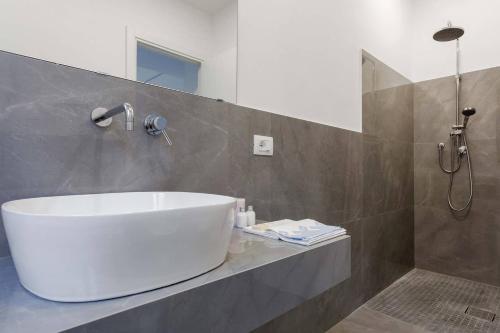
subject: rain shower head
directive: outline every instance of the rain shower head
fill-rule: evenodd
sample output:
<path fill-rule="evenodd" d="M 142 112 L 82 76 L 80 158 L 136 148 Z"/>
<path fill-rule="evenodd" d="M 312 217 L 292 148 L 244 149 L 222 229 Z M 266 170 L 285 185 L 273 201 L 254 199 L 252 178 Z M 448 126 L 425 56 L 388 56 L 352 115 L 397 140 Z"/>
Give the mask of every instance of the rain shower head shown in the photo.
<path fill-rule="evenodd" d="M 438 31 L 433 35 L 433 39 L 439 42 L 446 42 L 458 39 L 464 35 L 464 29 L 460 27 L 455 27 L 453 26 L 449 23 L 447 27 L 443 28 Z"/>

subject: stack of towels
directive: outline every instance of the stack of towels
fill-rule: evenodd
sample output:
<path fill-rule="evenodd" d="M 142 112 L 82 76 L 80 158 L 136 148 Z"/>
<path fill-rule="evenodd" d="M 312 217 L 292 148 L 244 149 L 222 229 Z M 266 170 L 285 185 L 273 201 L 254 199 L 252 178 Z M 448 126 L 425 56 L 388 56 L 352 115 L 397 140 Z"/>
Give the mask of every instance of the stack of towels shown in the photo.
<path fill-rule="evenodd" d="M 346 230 L 340 227 L 325 225 L 314 220 L 310 219 L 306 219 L 297 221 L 288 219 L 279 220 L 279 221 L 264 223 L 246 227 L 243 228 L 245 232 L 258 235 L 269 238 L 282 240 L 288 242 L 308 246 L 346 234 Z"/>

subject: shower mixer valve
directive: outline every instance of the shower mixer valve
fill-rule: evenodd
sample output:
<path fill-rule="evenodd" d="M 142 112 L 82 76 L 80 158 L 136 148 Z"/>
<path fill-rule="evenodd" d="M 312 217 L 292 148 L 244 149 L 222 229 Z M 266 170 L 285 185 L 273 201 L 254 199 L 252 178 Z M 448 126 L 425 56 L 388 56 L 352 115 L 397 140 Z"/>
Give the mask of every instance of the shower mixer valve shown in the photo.
<path fill-rule="evenodd" d="M 463 155 L 467 153 L 467 147 L 465 146 L 460 146 L 458 149 L 458 153 L 459 155 Z"/>
<path fill-rule="evenodd" d="M 149 135 L 156 136 L 163 134 L 163 135 L 169 146 L 172 146 L 172 142 L 166 131 L 167 123 L 167 121 L 165 117 L 150 114 L 145 118 L 144 123 L 144 127 Z"/>

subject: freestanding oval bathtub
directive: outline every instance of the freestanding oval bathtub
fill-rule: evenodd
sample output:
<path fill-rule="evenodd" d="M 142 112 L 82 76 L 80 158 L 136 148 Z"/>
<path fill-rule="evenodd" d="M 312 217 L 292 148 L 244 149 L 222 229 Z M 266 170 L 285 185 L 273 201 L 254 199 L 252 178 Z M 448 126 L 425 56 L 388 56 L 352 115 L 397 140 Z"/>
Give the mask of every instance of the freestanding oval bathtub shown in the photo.
<path fill-rule="evenodd" d="M 172 192 L 144 192 L 82 195 L 37 198 L 12 201 L 2 204 L 2 214 L 12 257 L 22 285 L 34 294 L 50 300 L 68 302 L 93 301 L 118 297 L 146 291 L 176 283 L 204 273 L 223 263 L 229 246 L 234 219 L 235 198 L 207 194 Z"/>

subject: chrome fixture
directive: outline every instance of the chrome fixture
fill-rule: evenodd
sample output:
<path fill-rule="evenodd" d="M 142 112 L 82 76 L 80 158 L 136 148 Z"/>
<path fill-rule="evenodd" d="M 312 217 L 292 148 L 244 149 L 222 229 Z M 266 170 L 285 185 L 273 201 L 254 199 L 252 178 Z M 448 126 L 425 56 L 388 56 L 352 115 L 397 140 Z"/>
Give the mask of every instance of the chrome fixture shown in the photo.
<path fill-rule="evenodd" d="M 443 28 L 439 30 L 433 35 L 433 39 L 440 42 L 445 42 L 455 40 L 457 40 L 464 35 L 464 29 L 460 27 L 456 27 L 452 26 L 451 22 L 448 22 L 447 27 Z"/>
<path fill-rule="evenodd" d="M 460 50 L 459 39 L 464 33 L 464 29 L 459 27 L 453 27 L 450 21 L 447 27 L 436 32 L 433 36 L 434 40 L 441 42 L 446 42 L 456 40 L 456 72 L 455 76 L 456 92 L 456 100 L 455 125 L 451 125 L 450 138 L 451 147 L 450 150 L 450 170 L 446 169 L 443 165 L 442 157 L 445 147 L 444 143 L 438 143 L 438 159 L 439 165 L 443 172 L 449 175 L 448 198 L 448 205 L 453 212 L 461 212 L 469 209 L 472 203 L 473 193 L 473 181 L 472 176 L 470 152 L 467 141 L 466 132 L 467 125 L 470 117 L 476 113 L 475 108 L 465 108 L 462 112 L 464 117 L 461 125 L 460 122 L 459 101 L 461 80 L 460 69 Z M 465 155 L 467 159 L 469 186 L 469 196 L 464 206 L 457 208 L 452 201 L 452 192 L 455 173 L 459 171 L 462 163 L 462 159 Z"/>
<path fill-rule="evenodd" d="M 470 108 L 465 108 L 462 112 L 462 113 L 464 116 L 463 125 L 464 129 L 466 128 L 469 120 L 470 116 L 474 115 L 476 112 L 475 108 L 474 108 L 468 107 Z"/>
<path fill-rule="evenodd" d="M 161 134 L 164 136 L 169 146 L 173 144 L 166 131 L 167 123 L 167 121 L 165 117 L 150 114 L 145 118 L 144 122 L 144 126 L 148 134 L 153 136 L 157 136 Z"/>
<path fill-rule="evenodd" d="M 121 105 L 109 110 L 105 108 L 100 107 L 93 110 L 91 114 L 91 119 L 97 126 L 102 127 L 107 127 L 111 125 L 112 121 L 112 117 L 118 114 L 123 113 L 125 114 L 126 130 L 129 131 L 134 131 L 134 111 L 132 107 L 129 103 L 125 103 Z"/>

